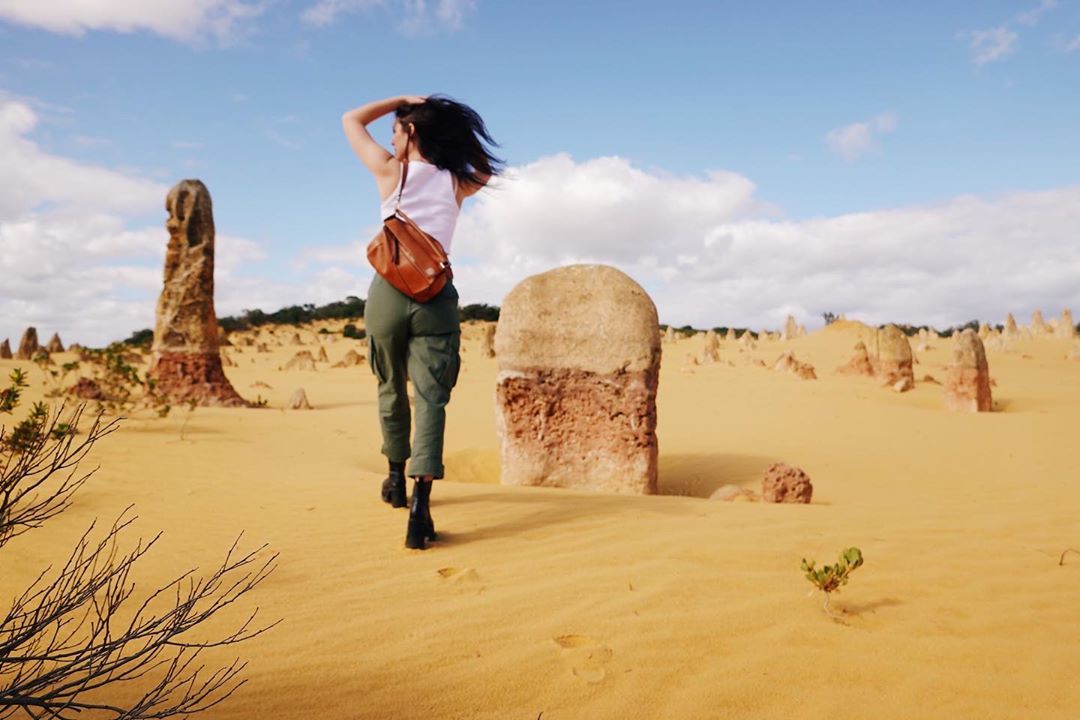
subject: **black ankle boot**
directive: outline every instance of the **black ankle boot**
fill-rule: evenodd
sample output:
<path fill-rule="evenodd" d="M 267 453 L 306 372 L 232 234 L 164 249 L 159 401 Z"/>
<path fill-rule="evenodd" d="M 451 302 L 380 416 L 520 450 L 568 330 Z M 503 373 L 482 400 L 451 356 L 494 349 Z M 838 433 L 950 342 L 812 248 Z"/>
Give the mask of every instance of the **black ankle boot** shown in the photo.
<path fill-rule="evenodd" d="M 389 475 L 382 483 L 381 495 L 383 500 L 395 508 L 403 508 L 407 506 L 406 492 L 405 463 L 389 461 Z"/>
<path fill-rule="evenodd" d="M 431 519 L 429 501 L 431 489 L 431 481 L 425 482 L 417 480 L 414 485 L 410 508 L 405 544 L 407 548 L 416 549 L 426 549 L 428 540 L 435 540 L 433 523 Z"/>

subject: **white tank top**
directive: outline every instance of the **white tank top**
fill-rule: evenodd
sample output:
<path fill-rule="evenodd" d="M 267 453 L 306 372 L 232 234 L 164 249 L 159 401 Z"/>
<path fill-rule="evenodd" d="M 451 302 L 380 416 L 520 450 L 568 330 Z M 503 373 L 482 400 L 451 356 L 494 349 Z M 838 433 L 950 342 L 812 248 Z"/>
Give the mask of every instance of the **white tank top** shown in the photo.
<path fill-rule="evenodd" d="M 426 162 L 413 160 L 408 163 L 409 167 L 404 189 L 399 206 L 397 198 L 401 185 L 401 178 L 391 194 L 381 202 L 381 220 L 393 215 L 396 207 L 400 207 L 420 228 L 438 240 L 448 255 L 453 235 L 460 209 L 456 201 L 456 187 L 453 173 Z"/>

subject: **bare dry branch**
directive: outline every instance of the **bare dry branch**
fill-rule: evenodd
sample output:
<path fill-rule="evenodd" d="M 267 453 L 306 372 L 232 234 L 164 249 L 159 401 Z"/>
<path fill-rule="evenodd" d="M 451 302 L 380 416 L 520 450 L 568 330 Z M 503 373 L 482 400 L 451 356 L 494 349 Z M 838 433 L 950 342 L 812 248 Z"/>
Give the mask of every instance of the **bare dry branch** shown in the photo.
<path fill-rule="evenodd" d="M 96 541 L 95 522 L 84 532 L 60 569 L 47 568 L 15 599 L 0 620 L 0 719 L 16 716 L 65 720 L 88 716 L 127 720 L 185 716 L 206 710 L 229 698 L 245 681 L 239 677 L 246 664 L 237 659 L 227 666 L 210 670 L 200 661 L 204 649 L 232 645 L 260 635 L 278 623 L 256 626 L 257 607 L 231 632 L 212 640 L 194 636 L 194 630 L 259 586 L 275 568 L 277 553 L 263 559 L 267 545 L 246 553 L 239 551 L 241 533 L 218 566 L 202 577 L 195 568 L 182 573 L 135 604 L 132 568 L 159 540 L 160 532 L 148 541 L 139 538 L 132 549 L 122 550 L 120 535 L 137 519 L 129 506 Z M 118 420 L 103 424 L 100 415 L 81 440 L 58 423 L 59 412 L 36 426 L 36 433 L 15 452 L 0 453 L 0 547 L 9 539 L 37 527 L 69 506 L 72 495 L 93 472 L 78 475 L 77 465 L 97 440 L 116 430 Z M 68 422 L 76 429 L 83 410 L 81 405 Z M 109 698 L 126 697 L 126 703 Z"/>

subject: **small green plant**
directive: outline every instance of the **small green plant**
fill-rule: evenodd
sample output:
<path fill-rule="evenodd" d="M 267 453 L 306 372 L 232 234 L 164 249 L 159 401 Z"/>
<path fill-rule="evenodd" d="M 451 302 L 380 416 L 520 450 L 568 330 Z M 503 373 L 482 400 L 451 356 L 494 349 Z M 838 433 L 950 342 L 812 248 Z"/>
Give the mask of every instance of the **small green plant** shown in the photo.
<path fill-rule="evenodd" d="M 14 426 L 10 432 L 0 431 L 0 470 L 6 469 L 5 456 L 9 459 L 23 454 L 35 449 L 39 437 L 44 435 L 53 440 L 61 440 L 75 431 L 71 424 L 54 420 L 48 428 L 49 415 L 48 408 L 44 402 L 37 402 L 32 405 L 28 416 Z M 24 372 L 19 368 L 15 368 L 9 376 L 9 387 L 0 390 L 0 413 L 11 414 L 18 404 L 22 390 L 28 386 Z"/>
<path fill-rule="evenodd" d="M 21 368 L 14 368 L 9 377 L 10 387 L 0 390 L 0 413 L 12 413 L 14 409 L 18 404 L 21 393 L 28 385 L 25 378 L 25 374 Z"/>
<path fill-rule="evenodd" d="M 160 417 L 165 417 L 170 413 L 171 407 L 166 397 L 158 391 L 155 381 L 150 378 L 144 380 L 139 374 L 132 361 L 128 348 L 121 343 L 113 343 L 101 350 L 88 350 L 84 356 L 84 361 L 92 373 L 92 378 L 101 390 L 102 397 L 97 400 L 98 411 L 117 415 L 147 407 Z"/>
<path fill-rule="evenodd" d="M 63 394 L 64 385 L 67 378 L 70 374 L 79 368 L 79 361 L 65 362 L 58 368 L 48 355 L 39 353 L 33 360 L 42 372 L 46 389 L 46 397 L 57 398 Z"/>
<path fill-rule="evenodd" d="M 843 551 L 839 557 L 836 565 L 824 565 L 820 569 L 815 567 L 815 561 L 803 559 L 801 565 L 806 577 L 815 587 L 823 592 L 825 596 L 823 608 L 826 613 L 832 617 L 837 617 L 831 612 L 830 603 L 830 594 L 837 591 L 848 582 L 851 573 L 863 564 L 864 560 L 860 549 L 853 546 Z"/>
<path fill-rule="evenodd" d="M 355 339 L 364 339 L 366 336 L 366 331 L 362 329 L 357 329 L 355 325 L 351 323 L 344 325 L 342 333 L 344 337 Z"/>

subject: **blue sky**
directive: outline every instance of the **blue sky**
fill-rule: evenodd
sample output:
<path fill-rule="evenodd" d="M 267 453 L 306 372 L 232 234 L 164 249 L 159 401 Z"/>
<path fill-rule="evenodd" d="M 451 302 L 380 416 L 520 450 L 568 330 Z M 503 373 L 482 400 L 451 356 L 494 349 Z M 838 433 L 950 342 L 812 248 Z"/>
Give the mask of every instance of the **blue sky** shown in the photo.
<path fill-rule="evenodd" d="M 454 0 L 160 1 L 157 16 L 101 0 L 70 10 L 22 0 L 0 0 L 0 103 L 28 108 L 34 117 L 11 132 L 24 168 L 8 182 L 49 186 L 24 174 L 56 160 L 134 182 L 149 196 L 184 177 L 202 178 L 213 194 L 221 248 L 235 237 L 236 259 L 219 278 L 219 313 L 329 298 L 330 293 L 365 295 L 369 270 L 354 260 L 378 217 L 374 184 L 343 141 L 339 119 L 345 109 L 388 95 L 445 92 L 469 103 L 482 113 L 519 182 L 470 202 L 459 262 L 463 300 L 496 302 L 527 273 L 574 260 L 610 261 L 634 275 L 655 295 L 662 320 L 679 323 L 778 325 L 788 311 L 807 322 L 830 308 L 873 321 L 964 322 L 973 314 L 996 321 L 1006 309 L 1029 314 L 1037 303 L 1050 315 L 1080 299 L 1059 274 L 1025 278 L 975 301 L 963 293 L 955 264 L 902 268 L 885 248 L 855 267 L 843 228 L 852 221 L 922 253 L 964 241 L 964 257 L 996 252 L 999 261 L 972 263 L 968 273 L 1002 274 L 1037 252 L 1032 268 L 1077 269 L 1077 190 L 1080 175 L 1080 2 L 888 3 L 884 2 L 782 3 L 539 3 Z M 29 290 L 0 293 L 1 338 L 33 321 L 99 342 L 151 324 L 154 294 L 147 274 L 135 280 L 116 269 L 159 268 L 160 252 L 145 248 L 164 219 L 161 204 L 145 200 L 105 209 L 114 232 L 142 238 L 111 242 L 90 261 L 104 268 L 96 293 L 111 300 L 86 318 Z M 51 237 L 51 253 L 66 246 L 49 223 L 88 210 L 75 189 L 61 197 L 30 193 L 0 215 L 0 246 L 13 264 L 15 244 Z M 539 233 L 523 189 L 539 183 L 549 210 L 568 218 L 548 233 L 575 233 L 574 220 L 651 212 L 594 247 L 566 245 Z M 760 298 L 764 286 L 801 284 L 799 262 L 780 268 L 773 260 L 792 232 L 819 249 L 801 265 L 819 267 L 819 282 Z M 710 210 L 688 224 L 671 210 L 688 191 Z M 856 285 L 865 295 L 877 291 L 891 267 L 890 301 L 860 303 L 857 295 L 828 291 Z M 594 191 L 609 184 L 625 197 L 672 199 L 619 206 Z M 931 305 L 911 283 L 943 285 Z M 706 265 L 737 259 L 740 272 L 707 272 Z M 372 132 L 388 145 L 390 123 L 381 120 Z M 725 298 L 721 309 L 703 310 L 702 297 Z M 910 236 L 912 218 L 925 219 L 925 233 Z M 668 246 L 686 261 L 664 264 Z M 965 217 L 969 195 L 981 210 Z M 633 227 L 653 227 L 653 236 L 635 235 Z M 1019 237 L 1011 221 L 1038 238 Z M 58 282 L 63 270 L 34 283 Z"/>

